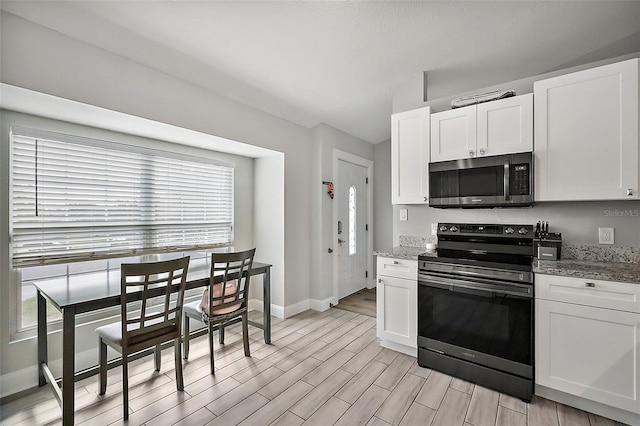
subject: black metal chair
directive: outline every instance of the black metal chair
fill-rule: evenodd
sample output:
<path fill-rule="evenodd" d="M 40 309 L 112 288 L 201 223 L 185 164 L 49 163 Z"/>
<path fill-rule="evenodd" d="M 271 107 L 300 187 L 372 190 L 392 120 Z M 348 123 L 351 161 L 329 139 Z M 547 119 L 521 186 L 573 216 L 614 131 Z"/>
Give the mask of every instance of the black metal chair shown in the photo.
<path fill-rule="evenodd" d="M 123 418 L 128 420 L 128 356 L 144 349 L 155 347 L 155 370 L 159 372 L 161 361 L 161 344 L 174 339 L 175 368 L 177 389 L 180 391 L 184 390 L 180 341 L 181 333 L 181 323 L 184 293 L 187 273 L 190 258 L 188 256 L 178 259 L 151 263 L 129 264 L 121 264 L 121 321 L 97 328 L 96 332 L 99 337 L 99 395 L 105 394 L 107 385 L 107 344 L 122 354 Z M 127 309 L 127 289 L 134 289 L 142 292 L 141 298 L 137 303 L 140 309 Z M 156 298 L 162 298 L 162 304 L 159 304 Z M 171 300 L 177 289 L 177 296 Z"/>
<path fill-rule="evenodd" d="M 189 318 L 201 321 L 208 325 L 208 337 L 209 341 L 211 374 L 214 375 L 214 353 L 213 332 L 219 328 L 221 344 L 223 341 L 224 327 L 231 321 L 241 318 L 245 356 L 250 356 L 248 329 L 248 304 L 250 275 L 256 248 L 244 251 L 229 253 L 213 253 L 211 258 L 210 283 L 203 296 L 203 300 L 185 304 L 184 309 L 184 356 L 187 360 L 189 353 Z"/>

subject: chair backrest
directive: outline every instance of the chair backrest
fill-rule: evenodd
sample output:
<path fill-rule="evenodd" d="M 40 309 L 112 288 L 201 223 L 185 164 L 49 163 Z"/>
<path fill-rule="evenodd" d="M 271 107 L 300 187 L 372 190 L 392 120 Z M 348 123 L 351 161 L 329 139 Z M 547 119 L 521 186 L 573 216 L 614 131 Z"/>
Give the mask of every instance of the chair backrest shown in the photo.
<path fill-rule="evenodd" d="M 256 248 L 244 251 L 228 253 L 212 253 L 211 264 L 209 294 L 209 306 L 212 307 L 211 312 L 213 314 L 227 313 L 233 311 L 240 311 L 247 307 L 250 277 Z"/>
<path fill-rule="evenodd" d="M 182 310 L 187 273 L 190 257 L 185 257 L 172 260 L 148 263 L 126 264 L 121 264 L 121 295 L 128 295 L 122 298 L 121 310 L 122 326 L 122 348 L 135 350 L 137 346 L 151 345 L 165 341 L 180 335 Z M 127 309 L 127 302 L 136 301 L 138 292 L 141 297 L 137 300 L 139 309 Z M 172 293 L 177 293 L 177 297 L 172 298 Z M 132 292 L 136 292 L 136 297 L 132 297 Z"/>

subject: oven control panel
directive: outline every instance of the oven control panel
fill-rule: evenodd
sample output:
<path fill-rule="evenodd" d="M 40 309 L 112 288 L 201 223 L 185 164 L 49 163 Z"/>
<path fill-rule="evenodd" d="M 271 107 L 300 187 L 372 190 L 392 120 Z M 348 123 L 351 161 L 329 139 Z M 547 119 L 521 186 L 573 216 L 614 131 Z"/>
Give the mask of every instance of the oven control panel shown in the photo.
<path fill-rule="evenodd" d="M 438 223 L 438 235 L 477 235 L 496 236 L 526 238 L 530 237 L 533 238 L 534 230 L 533 225 L 507 225 L 485 224 L 471 224 L 449 223 Z"/>

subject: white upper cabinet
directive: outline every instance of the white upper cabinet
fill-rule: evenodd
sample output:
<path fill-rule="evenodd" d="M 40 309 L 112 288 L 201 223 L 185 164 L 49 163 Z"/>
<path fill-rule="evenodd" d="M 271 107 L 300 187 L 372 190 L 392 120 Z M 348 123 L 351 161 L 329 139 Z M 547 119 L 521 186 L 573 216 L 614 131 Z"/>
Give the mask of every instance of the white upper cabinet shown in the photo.
<path fill-rule="evenodd" d="M 529 152 L 533 150 L 533 93 L 523 95 L 480 104 L 477 105 L 477 154 L 486 156 L 523 152 Z"/>
<path fill-rule="evenodd" d="M 428 204 L 428 175 L 430 107 L 421 108 L 391 115 L 391 122 L 392 126 L 391 145 L 392 193 L 392 204 Z"/>
<path fill-rule="evenodd" d="M 476 146 L 476 105 L 431 114 L 431 161 L 434 162 L 465 158 L 473 157 Z"/>
<path fill-rule="evenodd" d="M 527 94 L 519 96 L 498 100 L 432 114 L 431 119 L 431 160 L 433 162 L 533 151 L 533 94 Z"/>
<path fill-rule="evenodd" d="M 534 83 L 535 145 L 535 201 L 633 199 L 638 199 L 639 181 L 638 169 L 640 156 L 638 124 L 639 120 L 638 58 L 539 81 Z"/>

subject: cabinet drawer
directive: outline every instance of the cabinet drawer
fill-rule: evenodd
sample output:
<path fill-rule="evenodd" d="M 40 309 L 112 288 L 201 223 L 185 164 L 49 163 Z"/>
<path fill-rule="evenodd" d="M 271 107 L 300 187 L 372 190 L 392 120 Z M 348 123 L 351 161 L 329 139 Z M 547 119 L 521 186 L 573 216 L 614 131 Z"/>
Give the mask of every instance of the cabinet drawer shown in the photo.
<path fill-rule="evenodd" d="M 377 257 L 377 274 L 379 275 L 416 280 L 417 280 L 417 270 L 418 264 L 417 260 L 403 259 L 384 257 Z"/>
<path fill-rule="evenodd" d="M 539 274 L 535 275 L 535 298 L 543 299 L 618 310 L 640 313 L 640 284 L 595 280 Z"/>

